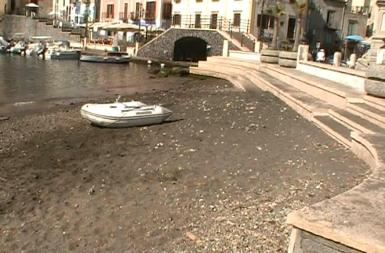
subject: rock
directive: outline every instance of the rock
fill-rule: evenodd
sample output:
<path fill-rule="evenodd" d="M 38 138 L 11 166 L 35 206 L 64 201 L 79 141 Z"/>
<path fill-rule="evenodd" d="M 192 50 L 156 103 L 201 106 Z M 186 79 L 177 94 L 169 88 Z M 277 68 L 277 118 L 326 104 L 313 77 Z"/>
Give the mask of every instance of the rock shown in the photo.
<path fill-rule="evenodd" d="M 194 234 L 190 232 L 186 232 L 186 237 L 192 241 L 198 241 L 199 238 Z"/>
<path fill-rule="evenodd" d="M 0 121 L 10 120 L 9 119 L 11 118 L 7 116 L 0 116 Z"/>

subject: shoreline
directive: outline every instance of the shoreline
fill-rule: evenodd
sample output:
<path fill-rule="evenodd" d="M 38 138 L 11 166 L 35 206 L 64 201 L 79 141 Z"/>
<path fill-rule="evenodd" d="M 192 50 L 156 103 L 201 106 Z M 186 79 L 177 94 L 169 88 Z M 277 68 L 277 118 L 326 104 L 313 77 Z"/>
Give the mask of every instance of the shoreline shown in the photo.
<path fill-rule="evenodd" d="M 0 123 L 0 144 L 1 173 L 5 183 L 1 185 L 0 220 L 3 236 L 0 241 L 4 251 L 19 251 L 33 248 L 42 252 L 51 252 L 58 248 L 73 252 L 101 251 L 106 252 L 200 252 L 225 251 L 286 252 L 289 230 L 285 222 L 287 214 L 291 211 L 334 196 L 360 183 L 369 171 L 367 166 L 347 150 L 271 94 L 258 90 L 242 93 L 225 80 L 208 78 L 192 81 L 166 90 L 125 96 L 121 99 L 129 100 L 133 98 L 146 102 L 166 104 L 178 121 L 148 127 L 113 129 L 93 127 L 80 118 L 79 103 L 58 106 L 53 112 L 19 116 Z"/>

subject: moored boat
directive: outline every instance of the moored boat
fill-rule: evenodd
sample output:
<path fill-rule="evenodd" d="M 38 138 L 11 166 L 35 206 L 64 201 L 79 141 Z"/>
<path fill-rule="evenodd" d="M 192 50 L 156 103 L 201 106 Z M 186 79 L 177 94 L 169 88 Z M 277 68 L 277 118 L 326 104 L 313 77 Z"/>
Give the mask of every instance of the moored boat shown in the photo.
<path fill-rule="evenodd" d="M 107 55 L 103 56 L 99 55 L 81 55 L 80 57 L 80 61 L 86 62 L 101 63 L 109 63 L 120 64 L 129 63 L 131 59 L 132 58 L 125 53 L 113 52 L 108 52 Z"/>
<path fill-rule="evenodd" d="M 49 55 L 51 60 L 79 60 L 80 58 L 80 52 L 79 50 L 67 49 L 61 49 L 59 50 L 53 50 Z"/>
<path fill-rule="evenodd" d="M 157 124 L 161 123 L 171 116 L 172 112 L 166 108 L 158 105 L 146 105 L 138 101 L 133 101 L 131 102 L 124 103 L 96 104 L 86 104 L 82 106 L 81 111 L 82 117 L 88 120 L 93 124 L 104 127 L 130 127 Z"/>

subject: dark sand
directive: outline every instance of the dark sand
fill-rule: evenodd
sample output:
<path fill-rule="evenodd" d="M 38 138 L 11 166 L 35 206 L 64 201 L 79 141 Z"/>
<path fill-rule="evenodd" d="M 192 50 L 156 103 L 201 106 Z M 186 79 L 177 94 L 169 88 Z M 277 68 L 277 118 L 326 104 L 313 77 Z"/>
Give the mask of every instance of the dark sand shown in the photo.
<path fill-rule="evenodd" d="M 234 89 L 224 80 L 187 78 L 185 83 L 171 90 L 128 96 L 149 103 L 162 103 L 175 112 L 171 118 L 178 121 L 146 127 L 123 129 L 110 129 L 94 127 L 79 117 L 80 104 L 57 106 L 45 113 L 11 117 L 0 122 L 0 252 L 118 252 L 286 252 L 289 230 L 284 220 L 289 212 L 336 195 L 356 185 L 366 177 L 369 168 L 346 149 L 272 95 L 259 91 L 244 93 Z"/>

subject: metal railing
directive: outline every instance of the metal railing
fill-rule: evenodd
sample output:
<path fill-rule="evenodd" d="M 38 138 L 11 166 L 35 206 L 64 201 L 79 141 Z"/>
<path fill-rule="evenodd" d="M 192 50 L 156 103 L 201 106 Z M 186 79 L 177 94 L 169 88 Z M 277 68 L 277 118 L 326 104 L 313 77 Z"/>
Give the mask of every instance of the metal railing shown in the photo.
<path fill-rule="evenodd" d="M 250 20 L 246 19 L 238 19 L 235 23 L 233 19 L 230 19 L 223 17 L 204 16 L 188 15 L 174 16 L 172 22 L 173 27 L 187 28 L 208 29 L 214 29 L 223 31 L 228 33 L 230 37 L 238 41 L 242 46 L 247 48 L 253 52 L 255 48 L 255 39 L 247 35 L 250 33 Z"/>
<path fill-rule="evenodd" d="M 369 6 L 348 6 L 348 11 L 355 14 L 369 15 L 371 12 L 371 7 Z"/>
<path fill-rule="evenodd" d="M 120 20 L 125 23 L 127 23 L 130 19 L 130 15 L 128 13 L 120 12 L 119 15 L 119 20 Z"/>
<path fill-rule="evenodd" d="M 250 20 L 246 19 L 241 19 L 236 23 L 234 23 L 234 20 L 226 18 L 221 16 L 217 17 L 213 16 L 205 16 L 207 15 L 201 16 L 191 15 L 184 15 L 178 16 L 174 15 L 172 22 L 172 26 L 176 27 L 187 28 L 213 29 L 216 29 L 226 31 L 234 31 L 246 33 L 249 33 L 250 29 Z"/>

